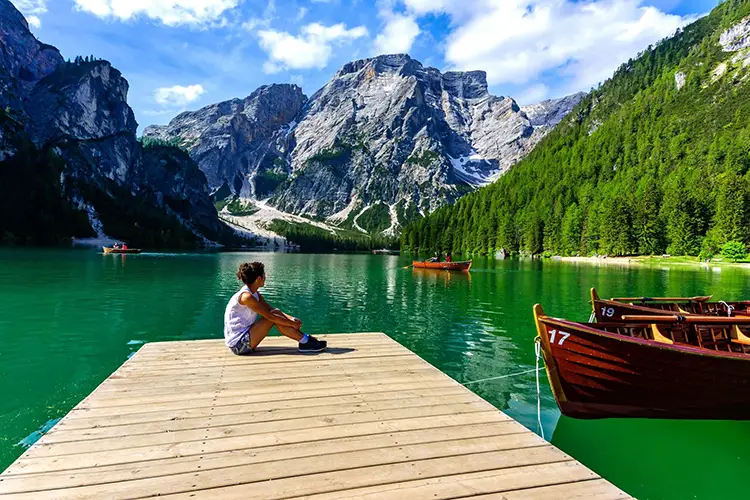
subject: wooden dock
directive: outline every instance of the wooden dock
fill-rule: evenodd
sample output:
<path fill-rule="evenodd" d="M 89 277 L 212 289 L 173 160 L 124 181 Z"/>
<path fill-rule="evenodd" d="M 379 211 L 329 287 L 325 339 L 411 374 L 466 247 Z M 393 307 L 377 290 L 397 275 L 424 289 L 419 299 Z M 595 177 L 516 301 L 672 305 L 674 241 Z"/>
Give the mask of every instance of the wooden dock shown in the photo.
<path fill-rule="evenodd" d="M 233 356 L 219 340 L 147 343 L 0 476 L 0 495 L 3 499 L 148 498 L 270 499 L 275 498 L 381 498 L 436 499 L 472 497 L 514 499 L 630 498 L 623 492 L 383 334 L 329 335 L 330 352 L 301 356 L 289 339 L 267 338 L 257 353 L 247 357 Z"/>

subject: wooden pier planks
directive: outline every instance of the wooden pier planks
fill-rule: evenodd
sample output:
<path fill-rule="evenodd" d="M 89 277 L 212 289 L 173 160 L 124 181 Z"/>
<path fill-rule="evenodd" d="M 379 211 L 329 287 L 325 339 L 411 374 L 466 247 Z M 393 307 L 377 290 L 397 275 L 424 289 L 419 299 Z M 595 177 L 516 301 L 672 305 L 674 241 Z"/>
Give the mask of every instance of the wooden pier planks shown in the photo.
<path fill-rule="evenodd" d="M 146 344 L 0 476 L 0 496 L 7 499 L 120 498 L 328 498 L 465 498 L 629 498 L 627 495 L 383 334 L 374 333 L 329 335 L 330 351 L 316 355 L 299 355 L 293 342 L 277 337 L 266 339 L 258 353 L 247 357 L 233 356 L 219 340 Z"/>

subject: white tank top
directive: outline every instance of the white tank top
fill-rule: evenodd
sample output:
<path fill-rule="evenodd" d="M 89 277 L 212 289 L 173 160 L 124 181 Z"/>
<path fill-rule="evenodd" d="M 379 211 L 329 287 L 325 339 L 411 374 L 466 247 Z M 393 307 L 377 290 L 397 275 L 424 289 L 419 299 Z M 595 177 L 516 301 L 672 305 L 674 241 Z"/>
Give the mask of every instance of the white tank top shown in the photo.
<path fill-rule="evenodd" d="M 240 304 L 239 300 L 242 293 L 250 293 L 250 289 L 244 285 L 239 291 L 232 296 L 226 308 L 224 318 L 224 330 L 225 342 L 228 347 L 232 347 L 236 345 L 256 320 L 258 315 L 251 309 L 244 305 Z M 259 293 L 252 293 L 253 297 L 259 300 Z"/>

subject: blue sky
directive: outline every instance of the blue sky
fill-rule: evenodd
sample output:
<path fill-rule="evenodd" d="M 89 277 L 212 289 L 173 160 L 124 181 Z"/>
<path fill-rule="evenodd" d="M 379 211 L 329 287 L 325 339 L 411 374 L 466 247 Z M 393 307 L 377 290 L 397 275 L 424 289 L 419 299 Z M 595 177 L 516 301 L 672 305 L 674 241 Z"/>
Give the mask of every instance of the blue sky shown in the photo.
<path fill-rule="evenodd" d="M 515 97 L 522 105 L 587 89 L 606 79 L 620 63 L 714 7 L 717 1 L 691 0 L 608 0 L 586 1 L 554 0 L 38 0 L 11 0 L 26 16 L 36 37 L 59 48 L 65 58 L 91 54 L 109 60 L 130 82 L 129 101 L 141 126 L 165 123 L 181 111 L 248 94 L 261 85 L 271 83 L 297 83 L 309 97 L 346 62 L 383 53 L 406 52 L 423 63 L 444 70 L 486 70 L 491 93 Z"/>

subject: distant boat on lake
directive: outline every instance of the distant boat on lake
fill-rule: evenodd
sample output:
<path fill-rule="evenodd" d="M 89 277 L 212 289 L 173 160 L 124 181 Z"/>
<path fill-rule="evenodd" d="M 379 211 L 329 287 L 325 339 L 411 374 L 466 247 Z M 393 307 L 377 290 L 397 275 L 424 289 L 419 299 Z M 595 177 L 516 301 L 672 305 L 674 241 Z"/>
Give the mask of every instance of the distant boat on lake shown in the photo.
<path fill-rule="evenodd" d="M 135 248 L 131 249 L 131 248 L 126 249 L 110 247 L 103 247 L 104 254 L 139 254 L 143 250 Z"/>
<path fill-rule="evenodd" d="M 467 261 L 453 262 L 447 262 L 413 261 L 411 265 L 415 268 L 434 269 L 438 270 L 459 271 L 469 271 L 472 264 L 471 260 Z"/>
<path fill-rule="evenodd" d="M 373 255 L 380 254 L 398 255 L 400 254 L 400 250 L 382 249 L 373 249 L 372 252 Z"/>

